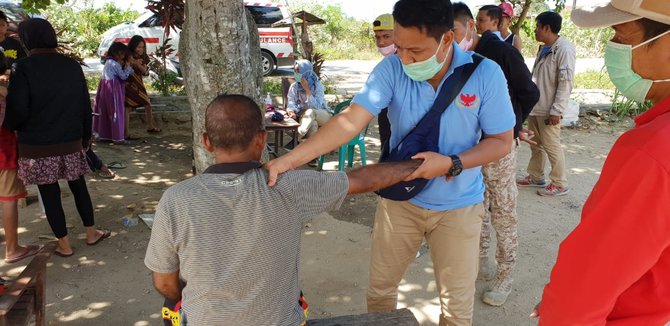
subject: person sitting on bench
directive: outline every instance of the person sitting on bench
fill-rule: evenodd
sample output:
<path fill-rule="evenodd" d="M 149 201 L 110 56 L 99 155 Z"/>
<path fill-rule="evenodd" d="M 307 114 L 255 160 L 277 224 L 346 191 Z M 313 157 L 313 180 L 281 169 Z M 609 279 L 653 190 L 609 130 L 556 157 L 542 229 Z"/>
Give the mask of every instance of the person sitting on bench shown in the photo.
<path fill-rule="evenodd" d="M 280 177 L 283 181 L 273 188 L 268 186 L 267 171 L 263 170 L 259 161 L 267 139 L 261 111 L 253 100 L 243 95 L 220 95 L 207 106 L 205 117 L 205 132 L 202 136 L 204 147 L 214 154 L 216 163 L 199 175 L 171 187 L 164 193 L 158 205 L 144 264 L 153 272 L 154 286 L 166 299 L 175 302 L 181 300 L 181 324 L 187 322 L 196 325 L 300 325 L 304 320 L 304 311 L 297 301 L 300 295 L 299 274 L 300 241 L 304 222 L 318 214 L 339 208 L 347 194 L 367 192 L 386 187 L 402 181 L 421 164 L 420 160 L 371 165 L 347 172 L 333 172 L 325 173 L 307 170 L 298 170 L 285 173 Z"/>

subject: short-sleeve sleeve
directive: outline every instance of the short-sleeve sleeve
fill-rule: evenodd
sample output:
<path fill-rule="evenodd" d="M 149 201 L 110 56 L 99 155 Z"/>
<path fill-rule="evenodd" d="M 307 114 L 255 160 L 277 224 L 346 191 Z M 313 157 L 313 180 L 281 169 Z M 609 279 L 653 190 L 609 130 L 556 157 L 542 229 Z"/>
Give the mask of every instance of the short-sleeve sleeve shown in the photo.
<path fill-rule="evenodd" d="M 394 73 L 394 60 L 400 60 L 395 56 L 390 56 L 383 60 L 375 67 L 362 88 L 358 94 L 354 97 L 353 102 L 361 106 L 376 117 L 384 108 L 388 107 L 392 99 L 395 74 Z M 395 62 L 399 65 L 401 63 Z"/>
<path fill-rule="evenodd" d="M 304 221 L 324 212 L 339 209 L 348 192 L 349 184 L 347 175 L 343 172 L 327 172 L 327 173 L 312 171 L 295 171 L 284 174 L 286 180 L 282 181 L 293 185 L 295 203 L 300 219 Z"/>
<path fill-rule="evenodd" d="M 479 120 L 480 126 L 484 134 L 493 135 L 505 132 L 514 128 L 516 120 L 510 98 L 506 79 L 500 67 L 492 61 L 487 59 L 483 61 L 478 73 L 482 84 L 482 100 L 479 113 Z"/>
<path fill-rule="evenodd" d="M 145 265 L 151 270 L 158 273 L 173 273 L 179 270 L 179 258 L 173 242 L 171 216 L 169 208 L 169 189 L 160 201 L 156 211 L 152 228 L 151 237 L 147 249 L 145 259 Z"/>

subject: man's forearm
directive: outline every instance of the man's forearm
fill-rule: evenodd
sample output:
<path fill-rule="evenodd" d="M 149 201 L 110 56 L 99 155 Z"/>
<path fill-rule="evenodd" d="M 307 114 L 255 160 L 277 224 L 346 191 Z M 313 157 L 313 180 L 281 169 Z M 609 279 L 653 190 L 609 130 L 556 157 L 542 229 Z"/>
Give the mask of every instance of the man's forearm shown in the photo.
<path fill-rule="evenodd" d="M 181 299 L 182 286 L 181 281 L 179 278 L 179 272 L 166 274 L 153 272 L 154 286 L 159 293 L 169 300 L 178 301 Z"/>
<path fill-rule="evenodd" d="M 382 163 L 370 165 L 353 170 L 347 173 L 349 180 L 349 194 L 369 192 L 387 187 L 397 183 L 403 180 L 418 168 L 421 164 L 423 160 L 407 160 L 409 161 Z"/>
<path fill-rule="evenodd" d="M 349 109 L 335 116 L 331 119 L 312 136 L 289 153 L 282 157 L 291 161 L 292 168 L 296 168 L 323 154 L 327 153 L 352 139 L 356 135 L 369 123 L 373 116 L 361 107 L 353 104 Z"/>
<path fill-rule="evenodd" d="M 511 151 L 513 142 L 513 130 L 510 130 L 502 134 L 491 136 L 487 136 L 478 144 L 474 147 L 460 154 L 459 156 L 464 169 L 467 169 L 482 166 L 489 163 L 494 162 L 506 156 Z"/>

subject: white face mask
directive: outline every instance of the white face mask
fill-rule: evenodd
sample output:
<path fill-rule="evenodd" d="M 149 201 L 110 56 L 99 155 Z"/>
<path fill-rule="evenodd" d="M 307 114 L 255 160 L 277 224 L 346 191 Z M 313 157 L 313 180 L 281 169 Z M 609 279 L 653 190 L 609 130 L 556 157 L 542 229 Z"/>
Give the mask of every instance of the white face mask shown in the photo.
<path fill-rule="evenodd" d="M 465 51 L 467 51 L 471 49 L 474 43 L 474 33 L 472 30 L 468 29 L 465 36 L 461 42 L 459 42 L 458 46 Z M 471 38 L 468 41 L 468 32 L 472 32 Z"/>
<path fill-rule="evenodd" d="M 391 45 L 384 47 L 379 47 L 378 50 L 380 54 L 381 54 L 385 57 L 387 57 L 393 54 L 395 54 L 396 50 L 396 48 L 395 44 L 391 44 Z"/>
<path fill-rule="evenodd" d="M 617 43 L 609 41 L 606 48 L 604 57 L 609 77 L 613 83 L 626 98 L 640 102 L 644 102 L 650 89 L 654 83 L 663 82 L 670 82 L 670 79 L 658 80 L 654 80 L 644 79 L 632 69 L 633 50 L 651 42 L 669 33 L 670 30 L 635 46 Z"/>

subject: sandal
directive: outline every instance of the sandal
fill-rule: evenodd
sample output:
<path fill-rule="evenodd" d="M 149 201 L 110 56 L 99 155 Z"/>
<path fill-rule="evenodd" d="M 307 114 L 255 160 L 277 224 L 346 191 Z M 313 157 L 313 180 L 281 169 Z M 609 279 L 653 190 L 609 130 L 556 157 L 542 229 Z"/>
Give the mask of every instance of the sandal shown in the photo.
<path fill-rule="evenodd" d="M 162 130 L 160 128 L 154 127 L 155 128 L 147 129 L 148 134 L 149 133 L 160 133 Z"/>
<path fill-rule="evenodd" d="M 110 169 L 125 169 L 126 167 L 126 165 L 120 162 L 116 161 L 112 162 L 111 162 L 106 166 Z"/>
<path fill-rule="evenodd" d="M 138 137 L 128 136 L 124 138 L 127 140 L 139 140 L 142 138 Z"/>
<path fill-rule="evenodd" d="M 100 178 L 107 179 L 112 179 L 115 177 L 115 173 L 110 170 L 105 171 L 103 170 L 99 170 L 97 174 Z"/>
<path fill-rule="evenodd" d="M 24 259 L 35 255 L 41 251 L 43 247 L 42 245 L 30 245 L 26 246 L 26 251 L 22 254 L 18 256 L 11 258 L 5 258 L 5 263 L 12 264 Z"/>
<path fill-rule="evenodd" d="M 99 231 L 103 231 L 103 233 L 97 240 L 92 243 L 86 242 L 87 245 L 91 246 L 96 245 L 102 241 L 103 240 L 110 237 L 111 235 L 111 231 L 107 230 L 101 230 Z"/>
<path fill-rule="evenodd" d="M 63 253 L 57 250 L 56 251 L 55 249 L 54 254 L 60 257 L 66 258 L 72 256 L 74 253 L 74 251 L 68 254 Z"/>

